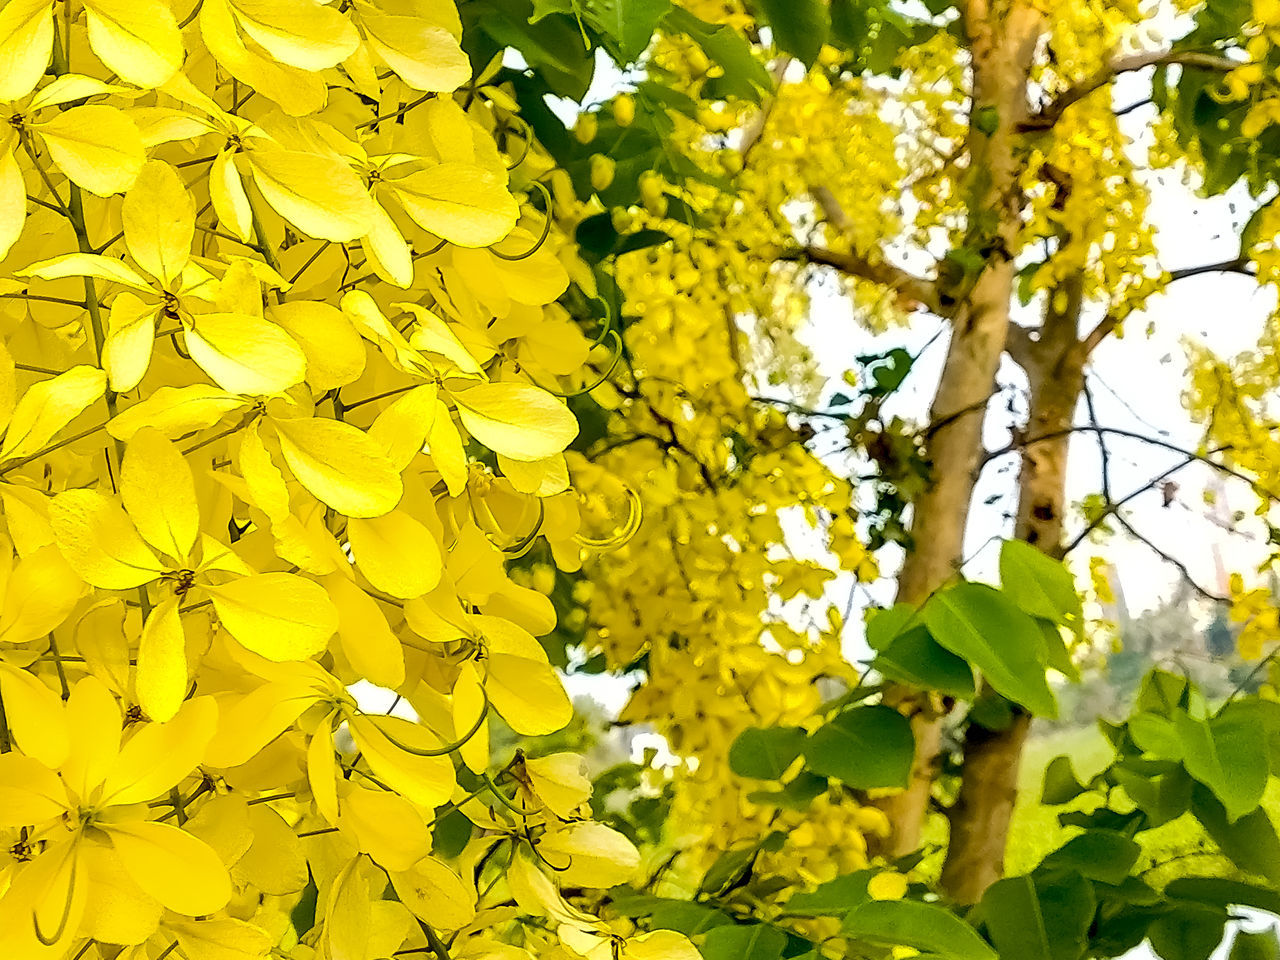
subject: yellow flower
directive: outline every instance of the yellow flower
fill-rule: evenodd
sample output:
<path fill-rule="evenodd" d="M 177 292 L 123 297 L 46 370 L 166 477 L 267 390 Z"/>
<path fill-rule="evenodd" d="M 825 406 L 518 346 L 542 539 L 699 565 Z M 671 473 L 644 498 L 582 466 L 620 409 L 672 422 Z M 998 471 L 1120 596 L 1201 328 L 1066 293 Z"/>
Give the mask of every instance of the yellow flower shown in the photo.
<path fill-rule="evenodd" d="M 204 841 L 171 824 L 152 819 L 148 802 L 164 796 L 184 780 L 201 761 L 218 719 L 213 699 L 201 696 L 186 702 L 170 721 L 125 728 L 117 700 L 98 679 L 86 676 L 75 685 L 64 710 L 70 735 L 66 757 L 52 769 L 20 751 L 0 755 L 0 827 L 28 827 L 24 846 L 30 858 L 11 867 L 7 892 L 0 899 L 0 954 L 19 960 L 43 955 L 41 945 L 56 953 L 85 928 L 101 922 L 95 914 L 108 901 L 116 911 L 159 921 L 157 905 L 192 917 L 216 913 L 227 904 L 233 888 L 222 860 Z"/>

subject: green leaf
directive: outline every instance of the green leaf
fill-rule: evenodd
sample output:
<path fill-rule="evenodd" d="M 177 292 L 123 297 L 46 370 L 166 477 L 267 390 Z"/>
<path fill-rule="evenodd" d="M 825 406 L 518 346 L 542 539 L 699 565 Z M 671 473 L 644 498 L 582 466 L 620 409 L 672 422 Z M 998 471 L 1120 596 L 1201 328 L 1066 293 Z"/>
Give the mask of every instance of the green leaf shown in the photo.
<path fill-rule="evenodd" d="M 1227 960 L 1280 960 L 1280 937 L 1273 926 L 1263 931 L 1254 932 L 1239 929 L 1235 934 Z"/>
<path fill-rule="evenodd" d="M 1148 711 L 1167 716 L 1174 711 L 1189 706 L 1190 688 L 1188 681 L 1184 677 L 1161 670 L 1155 669 L 1144 676 L 1136 703 L 1135 710 Z"/>
<path fill-rule="evenodd" d="M 1229 820 L 1224 807 L 1208 789 L 1198 784 L 1193 789 L 1191 811 L 1222 852 L 1243 871 L 1263 877 L 1274 885 L 1280 885 L 1280 840 L 1270 819 L 1264 810 L 1257 809 L 1233 822 Z"/>
<path fill-rule="evenodd" d="M 528 20 L 530 24 L 536 23 L 545 17 L 554 13 L 572 15 L 574 11 L 573 0 L 532 0 L 533 8 Z"/>
<path fill-rule="evenodd" d="M 1035 620 L 998 591 L 981 584 L 961 583 L 935 594 L 926 604 L 923 613 L 926 625 L 937 642 L 977 667 L 994 689 L 1036 714 L 1055 717 L 1058 706 L 1046 679 L 1043 661 L 1043 639 Z"/>
<path fill-rule="evenodd" d="M 1226 911 L 1197 904 L 1181 904 L 1175 909 L 1159 918 L 1151 925 L 1148 934 L 1152 947 L 1163 960 L 1208 960 L 1222 939 L 1227 917 Z"/>
<path fill-rule="evenodd" d="M 1233 818 L 1255 809 L 1261 801 L 1267 783 L 1269 768 L 1269 730 L 1259 702 L 1235 701 L 1225 705 L 1207 724 L 1194 721 L 1184 714 L 1174 719 L 1180 733 L 1186 738 L 1184 763 L 1189 773 L 1212 788 Z"/>
<path fill-rule="evenodd" d="M 712 865 L 704 876 L 697 893 L 715 895 L 737 886 L 748 876 L 761 850 L 776 852 L 785 843 L 786 835 L 780 831 L 772 831 L 757 842 L 732 848 L 723 853 Z"/>
<path fill-rule="evenodd" d="M 1083 625 L 1082 603 L 1071 576 L 1063 564 L 1022 541 L 1009 539 L 1002 545 L 999 562 L 1002 590 L 1024 611 L 1034 616 L 1071 627 L 1079 635 Z"/>
<path fill-rule="evenodd" d="M 635 61 L 646 49 L 658 24 L 672 8 L 671 0 L 582 0 L 584 18 L 600 35 L 604 48 L 619 66 L 625 66 Z"/>
<path fill-rule="evenodd" d="M 1079 781 L 1074 771 L 1070 757 L 1064 755 L 1053 758 L 1045 769 L 1043 782 L 1041 802 L 1046 805 L 1058 805 L 1066 803 L 1084 793 L 1087 789 Z"/>
<path fill-rule="evenodd" d="M 955 960 L 997 960 L 997 955 L 975 930 L 946 909 L 933 904 L 907 900 L 889 901 L 867 902 L 850 911 L 842 924 L 841 932 L 848 937 L 879 946 L 909 946 L 924 953 Z"/>
<path fill-rule="evenodd" d="M 770 75 L 741 34 L 729 26 L 707 23 L 680 7 L 673 7 L 663 20 L 663 25 L 669 30 L 687 35 L 700 46 L 706 55 L 724 69 L 724 75 L 717 83 L 717 90 L 727 96 L 735 96 L 758 102 L 761 93 L 771 90 L 773 85 Z"/>
<path fill-rule="evenodd" d="M 1240 905 L 1253 907 L 1275 914 L 1280 914 L 1280 893 L 1270 889 L 1238 881 L 1208 877 L 1186 877 L 1173 880 L 1164 889 L 1165 896 L 1175 899 L 1191 900 L 1217 906 L 1227 907 Z"/>
<path fill-rule="evenodd" d="M 707 935 L 701 951 L 704 960 L 778 960 L 787 942 L 787 937 L 782 931 L 768 924 L 757 923 L 749 925 L 721 926 L 711 930 Z"/>
<path fill-rule="evenodd" d="M 994 135 L 999 125 L 999 111 L 993 106 L 988 105 L 979 108 L 974 115 L 973 121 L 978 130 L 988 136 Z"/>
<path fill-rule="evenodd" d="M 675 930 L 689 936 L 697 935 L 719 926 L 733 924 L 732 917 L 720 910 L 701 904 L 640 893 L 628 886 L 618 886 L 610 889 L 610 904 L 612 909 L 622 916 L 632 918 L 648 918 L 650 927 Z"/>
<path fill-rule="evenodd" d="M 661 245 L 672 240 L 672 236 L 664 231 L 653 229 L 644 229 L 627 234 L 622 235 L 611 252 L 616 256 L 635 251 Z"/>
<path fill-rule="evenodd" d="M 817 773 L 836 778 L 856 789 L 906 787 L 909 781 L 914 754 L 914 740 L 909 721 L 897 711 L 881 705 L 855 707 L 842 713 L 810 735 L 805 751 L 807 767 Z"/>
<path fill-rule="evenodd" d="M 557 13 L 550 13 L 534 23 L 529 22 L 533 10 L 529 0 L 474 0 L 466 4 L 463 13 L 468 23 L 474 26 L 474 32 L 486 34 L 501 46 L 511 47 L 519 51 L 529 65 L 537 70 L 550 88 L 557 95 L 580 101 L 585 94 L 594 74 L 595 61 L 585 47 L 577 24 L 572 17 Z M 464 29 L 464 36 L 473 31 Z"/>
<path fill-rule="evenodd" d="M 779 780 L 804 749 L 806 738 L 805 731 L 797 727 L 770 727 L 766 728 L 749 728 L 741 732 L 730 748 L 728 758 L 731 770 L 739 776 L 767 780 Z"/>
<path fill-rule="evenodd" d="M 1139 808 L 1147 814 L 1150 826 L 1155 827 L 1171 821 L 1185 813 L 1190 805 L 1193 781 L 1181 764 L 1144 761 L 1135 758 L 1113 766 L 1110 774 Z"/>
<path fill-rule="evenodd" d="M 473 824 L 460 810 L 455 808 L 444 813 L 436 818 L 432 834 L 432 853 L 440 857 L 452 859 L 460 853 L 472 836 Z"/>
<path fill-rule="evenodd" d="M 756 5 L 768 22 L 775 47 L 801 61 L 807 68 L 812 66 L 828 36 L 831 26 L 830 15 L 825 0 L 756 0 Z"/>
<path fill-rule="evenodd" d="M 670 900 L 655 906 L 650 916 L 650 923 L 654 928 L 671 929 L 689 936 L 694 936 L 722 926 L 733 924 L 733 919 L 722 911 L 703 905 L 685 901 Z"/>
<path fill-rule="evenodd" d="M 866 622 L 866 641 L 873 650 L 884 650 L 911 626 L 912 621 L 918 616 L 918 612 L 912 604 L 898 603 L 890 608 L 874 608 L 869 612 Z M 834 396 L 831 405 L 836 405 Z M 851 402 L 845 397 L 845 403 Z"/>
<path fill-rule="evenodd" d="M 971 700 L 975 695 L 975 686 L 972 668 L 965 660 L 939 645 L 922 625 L 906 630 L 891 641 L 874 660 L 873 667 L 887 678 L 925 689 L 938 691 L 963 700 Z M 879 616 L 872 623 L 879 621 Z"/>
<path fill-rule="evenodd" d="M 1175 710 L 1167 718 L 1151 713 L 1138 714 L 1130 721 L 1129 728 L 1134 741 L 1146 752 L 1161 759 L 1181 762 L 1191 776 L 1210 788 L 1223 803 L 1230 819 L 1236 819 L 1257 808 L 1265 789 L 1269 770 L 1268 731 L 1265 719 L 1249 702 L 1233 702 L 1222 709 L 1218 715 L 1207 720 L 1194 719 L 1185 710 Z"/>
<path fill-rule="evenodd" d="M 1048 881 L 1022 876 L 1001 880 L 987 890 L 978 911 L 1001 957 L 1021 960 L 1074 960 L 1083 953 L 1096 905 L 1091 885 L 1079 875 L 1070 875 Z"/>
<path fill-rule="evenodd" d="M 828 779 L 803 769 L 795 778 L 783 786 L 781 790 L 771 791 L 754 791 L 747 794 L 747 799 L 753 803 L 799 811 L 806 810 L 814 800 L 828 789 Z"/>
<path fill-rule="evenodd" d="M 1080 674 L 1070 655 L 1062 636 L 1061 630 L 1057 624 L 1043 619 L 1037 619 L 1036 623 L 1040 630 L 1044 645 L 1046 665 L 1062 674 L 1074 683 L 1080 682 Z"/>
<path fill-rule="evenodd" d="M 1101 829 L 1093 829 L 1070 839 L 1061 847 L 1047 856 L 1041 864 L 1043 868 L 1077 871 L 1083 877 L 1118 886 L 1128 875 L 1141 853 L 1141 847 L 1129 837 L 1116 831 Z"/>
<path fill-rule="evenodd" d="M 1014 718 L 1014 706 L 1010 701 L 988 688 L 984 687 L 973 702 L 967 715 L 967 721 L 992 731 L 1003 731 L 1008 729 Z"/>
<path fill-rule="evenodd" d="M 820 916 L 827 915 L 842 916 L 855 907 L 870 901 L 868 883 L 879 871 L 872 868 L 840 876 L 819 886 L 811 892 L 803 892 L 793 895 L 785 906 L 785 913 L 808 916 Z"/>

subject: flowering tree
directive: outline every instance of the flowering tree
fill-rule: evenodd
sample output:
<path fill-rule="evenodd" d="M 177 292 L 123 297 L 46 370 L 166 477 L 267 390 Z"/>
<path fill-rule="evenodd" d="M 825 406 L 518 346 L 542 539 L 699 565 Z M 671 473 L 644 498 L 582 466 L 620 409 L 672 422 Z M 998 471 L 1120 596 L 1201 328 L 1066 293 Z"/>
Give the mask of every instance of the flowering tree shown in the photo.
<path fill-rule="evenodd" d="M 1185 679 L 1149 676 L 1132 719 L 1111 732 L 1117 760 L 1087 785 L 1059 763 L 1046 772 L 1046 803 L 1099 795 L 1067 821 L 1084 830 L 1028 875 L 1000 880 L 1016 763 L 1031 715 L 1055 711 L 1048 670 L 1068 674 L 1088 623 L 1062 556 L 1065 458 L 1089 353 L 1173 274 L 1156 269 L 1144 200 L 1106 91 L 1115 75 L 1154 66 L 1163 147 L 1219 191 L 1244 178 L 1260 193 L 1273 181 L 1272 6 L 1211 5 L 1176 47 L 1117 53 L 1150 10 L 1091 3 L 928 4 L 917 18 L 879 2 L 674 3 L 660 0 L 398 0 L 203 0 L 178 10 L 162 0 L 8 0 L 0 9 L 0 95 L 10 113 L 1 159 L 0 626 L 0 955 L 17 958 L 457 957 L 669 960 L 920 952 L 951 957 L 1113 955 L 1148 936 L 1170 957 L 1217 943 L 1229 903 L 1276 907 L 1280 844 L 1261 805 L 1280 715 L 1257 695 L 1209 706 Z M 559 673 L 570 658 L 643 678 L 620 720 L 654 723 L 683 762 L 646 828 L 593 796 L 582 758 L 541 741 L 573 719 Z M 800 337 L 815 284 L 832 274 L 872 327 L 937 317 L 950 325 L 949 356 L 928 424 L 912 425 L 881 413 L 913 362 L 904 349 L 864 360 L 846 395 L 821 390 Z M 1025 370 L 1030 390 L 1017 528 L 1003 549 L 999 590 L 956 576 L 986 407 L 1003 353 Z M 1232 367 L 1199 354 L 1191 396 L 1208 438 L 1190 458 L 1216 464 L 1271 500 L 1273 365 L 1263 350 Z M 869 582 L 888 543 L 905 547 L 898 605 L 869 619 L 870 663 L 845 660 L 839 610 L 805 624 L 776 615 L 775 598 L 819 597 L 837 568 Z M 1140 834 L 1189 810 L 1242 876 L 1183 877 L 1159 891 L 1136 876 Z M 943 734 L 960 732 L 947 859 L 937 882 L 915 852 L 942 783 Z M 1267 207 L 1224 269 L 1276 280 Z M 1276 621 L 1268 596 L 1241 583 L 1236 600 L 1256 659 Z M 830 425 L 871 468 L 865 484 L 815 452 Z M 819 533 L 830 564 L 788 556 L 788 516 Z M 603 57 L 622 70 L 607 110 L 583 102 Z M 1010 323 L 1018 290 L 1045 309 L 1038 329 Z M 895 264 L 894 248 L 934 251 L 945 248 L 925 274 Z M 655 787 L 657 771 L 635 769 L 632 795 Z M 1101 516 L 1127 522 L 1106 484 Z M 372 688 L 395 691 L 392 708 L 374 712 Z"/>

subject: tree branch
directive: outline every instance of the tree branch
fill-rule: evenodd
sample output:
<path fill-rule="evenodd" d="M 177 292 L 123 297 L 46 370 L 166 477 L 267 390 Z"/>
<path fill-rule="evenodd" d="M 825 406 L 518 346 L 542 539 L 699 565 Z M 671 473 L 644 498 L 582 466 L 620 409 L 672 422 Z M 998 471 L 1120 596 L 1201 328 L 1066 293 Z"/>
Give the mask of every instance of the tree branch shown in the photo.
<path fill-rule="evenodd" d="M 743 129 L 742 139 L 738 148 L 739 153 L 745 161 L 762 136 L 777 99 L 776 93 L 767 96 Z M 769 70 L 775 87 L 780 85 L 792 61 L 790 56 L 780 56 Z"/>
<path fill-rule="evenodd" d="M 1181 561 L 1155 545 L 1151 540 L 1139 533 L 1123 515 L 1116 513 L 1114 518 L 1131 536 L 1146 546 L 1165 562 L 1176 569 L 1184 581 L 1198 594 L 1205 599 L 1217 602 L 1227 602 L 1229 598 L 1211 592 L 1195 581 L 1186 565 Z"/>
<path fill-rule="evenodd" d="M 1216 53 L 1174 50 L 1168 50 L 1133 55 L 1112 61 L 1058 95 L 1018 125 L 1019 132 L 1031 132 L 1049 130 L 1057 123 L 1068 108 L 1109 83 L 1123 73 L 1134 72 L 1153 66 L 1180 65 L 1224 73 L 1236 69 L 1242 63 Z"/>
<path fill-rule="evenodd" d="M 924 307 L 934 314 L 945 317 L 949 315 L 948 309 L 942 306 L 933 283 L 885 261 L 873 262 L 868 258 L 853 252 L 840 252 L 817 246 L 809 245 L 784 254 L 778 259 L 794 261 L 802 260 L 835 268 L 843 273 L 888 287 L 913 304 Z"/>
<path fill-rule="evenodd" d="M 833 267 L 845 273 L 888 287 L 909 302 L 908 309 L 923 306 L 936 315 L 947 316 L 935 283 L 885 261 L 875 262 L 855 252 L 838 252 L 810 244 L 800 250 L 800 257 L 786 257 L 782 259 L 803 259 Z M 832 192 L 825 185 L 810 186 L 810 194 L 830 225 L 843 235 L 852 236 L 854 225 Z"/>
<path fill-rule="evenodd" d="M 1238 273 L 1248 276 L 1255 276 L 1255 274 L 1247 268 L 1247 259 L 1243 252 L 1236 257 L 1228 260 L 1170 271 L 1170 282 L 1210 273 L 1223 272 Z"/>
<path fill-rule="evenodd" d="M 1214 460 L 1210 454 L 1227 452 L 1233 448 L 1226 446 L 1219 447 L 1206 453 L 1190 450 L 1168 441 L 1135 431 L 1120 428 L 1085 425 L 1077 425 L 1067 429 L 1052 431 L 1038 435 L 1022 437 L 1002 448 L 988 452 L 982 462 L 983 466 L 997 458 L 1014 452 L 1026 446 L 1045 440 L 1073 433 L 1095 433 L 1135 440 L 1153 446 L 1161 448 L 1206 465 L 1222 473 L 1248 484 L 1253 492 L 1276 503 L 1280 503 L 1280 495 L 1269 490 L 1258 480 L 1228 465 Z"/>
<path fill-rule="evenodd" d="M 1238 273 L 1242 275 L 1253 277 L 1254 273 L 1248 269 L 1248 260 L 1243 251 L 1238 256 L 1226 260 L 1173 270 L 1169 271 L 1170 283 L 1189 278 L 1214 273 Z M 1115 315 L 1108 313 L 1085 337 L 1083 342 L 1086 355 L 1091 354 L 1106 336 L 1113 332 L 1120 321 Z"/>
<path fill-rule="evenodd" d="M 1029 372 L 1035 363 L 1035 341 L 1031 340 L 1031 330 L 1016 323 L 1010 322 L 1006 336 L 1005 351 L 1013 361 L 1025 371 Z"/>
<path fill-rule="evenodd" d="M 1086 358 L 1090 356 L 1097 347 L 1116 327 L 1119 323 L 1119 318 L 1108 312 L 1085 337 L 1082 342 Z"/>

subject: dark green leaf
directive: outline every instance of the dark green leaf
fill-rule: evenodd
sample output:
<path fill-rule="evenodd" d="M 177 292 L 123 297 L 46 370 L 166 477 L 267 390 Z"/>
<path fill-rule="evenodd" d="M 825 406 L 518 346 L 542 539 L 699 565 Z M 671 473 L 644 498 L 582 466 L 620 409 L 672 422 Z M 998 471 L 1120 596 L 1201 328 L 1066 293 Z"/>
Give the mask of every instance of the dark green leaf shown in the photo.
<path fill-rule="evenodd" d="M 693 936 L 733 923 L 732 917 L 722 911 L 692 902 L 670 900 L 655 906 L 650 916 L 651 927 L 674 930 L 689 936 Z"/>
<path fill-rule="evenodd" d="M 537 69 L 551 90 L 558 95 L 579 101 L 585 95 L 594 74 L 594 59 L 584 45 L 578 26 L 573 17 L 554 12 L 533 23 L 528 22 L 534 11 L 530 0 L 473 0 L 465 6 L 464 15 L 477 31 L 486 34 L 499 44 L 517 49 L 529 65 Z"/>
<path fill-rule="evenodd" d="M 1227 915 L 1226 911 L 1195 904 L 1183 904 L 1158 919 L 1151 925 L 1148 936 L 1155 951 L 1164 960 L 1207 960 L 1222 940 Z"/>
<path fill-rule="evenodd" d="M 984 687 L 972 705 L 967 716 L 969 722 L 993 731 L 1002 731 L 1008 729 L 1014 718 L 1013 705 L 1005 698 Z"/>
<path fill-rule="evenodd" d="M 616 256 L 660 245 L 672 240 L 672 236 L 664 231 L 653 229 L 643 229 L 622 236 L 611 253 Z"/>
<path fill-rule="evenodd" d="M 965 660 L 939 645 L 922 625 L 906 630 L 891 641 L 874 660 L 874 667 L 887 678 L 925 689 L 934 690 L 965 700 L 973 699 L 975 692 L 973 670 Z M 871 621 L 877 623 L 878 617 Z"/>
<path fill-rule="evenodd" d="M 866 25 L 866 18 L 858 3 L 853 0 L 831 0 L 829 10 L 831 42 L 849 50 L 860 47 L 865 37 Z"/>
<path fill-rule="evenodd" d="M 1093 829 L 1070 839 L 1060 848 L 1047 856 L 1042 863 L 1042 868 L 1073 870 L 1087 878 L 1114 885 L 1122 883 L 1136 862 L 1141 852 L 1139 845 L 1127 836 L 1116 831 L 1101 829 Z"/>
<path fill-rule="evenodd" d="M 798 775 L 780 790 L 772 791 L 753 791 L 747 795 L 747 799 L 754 803 L 800 811 L 806 810 L 814 800 L 828 789 L 828 779 L 803 769 Z"/>
<path fill-rule="evenodd" d="M 1108 901 L 1144 907 L 1148 907 L 1161 903 L 1164 898 L 1163 894 L 1135 876 L 1128 876 L 1121 883 L 1113 885 L 1095 881 L 1093 885 L 1095 894 L 1100 901 Z"/>
<path fill-rule="evenodd" d="M 596 260 L 603 259 L 611 254 L 619 239 L 619 235 L 613 225 L 611 216 L 607 213 L 600 213 L 583 219 L 576 227 L 575 238 L 581 251 Z"/>
<path fill-rule="evenodd" d="M 735 96 L 754 101 L 758 100 L 761 94 L 772 89 L 772 81 L 767 71 L 743 36 L 731 27 L 707 23 L 680 7 L 673 7 L 663 20 L 664 26 L 668 29 L 688 36 L 699 45 L 707 56 L 723 68 L 724 74 L 717 84 L 718 90 L 726 96 Z"/>
<path fill-rule="evenodd" d="M 1057 805 L 1066 803 L 1085 792 L 1086 788 L 1080 783 L 1073 769 L 1071 759 L 1064 755 L 1053 758 L 1045 769 L 1043 782 L 1041 802 L 1047 805 Z"/>
<path fill-rule="evenodd" d="M 624 66 L 635 61 L 647 47 L 657 25 L 671 9 L 671 0 L 581 0 L 585 19 L 600 34 L 604 47 L 617 64 Z"/>
<path fill-rule="evenodd" d="M 705 894 L 716 894 L 736 885 L 747 875 L 759 853 L 760 846 L 757 842 L 752 844 L 733 848 L 720 855 L 704 876 L 698 892 Z"/>
<path fill-rule="evenodd" d="M 1056 716 L 1057 704 L 1046 678 L 1043 663 L 1043 638 L 1035 621 L 999 592 L 982 584 L 962 583 L 935 594 L 925 606 L 923 613 L 926 625 L 937 642 L 977 667 L 994 689 L 1039 715 Z"/>
<path fill-rule="evenodd" d="M 1084 829 L 1109 829 L 1124 833 L 1129 833 L 1137 829 L 1146 822 L 1146 815 L 1138 809 L 1128 813 L 1120 813 L 1105 807 L 1101 807 L 1091 812 L 1079 811 L 1070 811 L 1059 815 L 1058 820 L 1062 825 L 1080 827 Z"/>
<path fill-rule="evenodd" d="M 1198 784 L 1193 789 L 1192 812 L 1224 854 L 1244 871 L 1263 877 L 1273 884 L 1280 885 L 1280 840 L 1271 821 L 1264 810 L 1257 809 L 1233 822 L 1229 821 L 1224 807 L 1208 789 Z"/>
<path fill-rule="evenodd" d="M 869 901 L 850 911 L 841 927 L 842 933 L 851 938 L 880 946 L 910 946 L 924 953 L 955 960 L 996 960 L 996 954 L 974 929 L 943 907 L 917 901 Z"/>
<path fill-rule="evenodd" d="M 1165 888 L 1164 894 L 1170 898 L 1196 901 L 1214 906 L 1227 907 L 1240 905 L 1253 907 L 1275 914 L 1280 914 L 1280 894 L 1274 890 L 1238 881 L 1208 877 L 1183 877 L 1171 881 Z"/>
<path fill-rule="evenodd" d="M 880 871 L 869 869 L 841 876 L 821 885 L 811 892 L 803 892 L 793 895 L 785 906 L 785 912 L 798 915 L 813 916 L 827 915 L 842 916 L 849 910 L 871 900 L 867 891 L 869 880 Z"/>
<path fill-rule="evenodd" d="M 758 924 L 715 927 L 708 933 L 701 951 L 704 960 L 779 960 L 787 941 L 786 935 L 780 930 L 770 925 Z"/>
<path fill-rule="evenodd" d="M 739 735 L 731 746 L 728 757 L 730 768 L 740 776 L 758 779 L 779 780 L 804 749 L 806 741 L 806 732 L 797 727 L 770 727 L 766 728 L 748 728 Z"/>
<path fill-rule="evenodd" d="M 432 852 L 439 857 L 451 859 L 459 855 L 471 837 L 473 830 L 472 821 L 455 808 L 446 812 L 437 818 L 432 833 Z"/>
<path fill-rule="evenodd" d="M 771 31 L 774 45 L 780 50 L 793 56 L 809 68 L 813 65 L 830 31 L 830 17 L 825 0 L 756 0 L 756 6 L 764 14 Z"/>
<path fill-rule="evenodd" d="M 904 787 L 908 784 L 914 753 L 914 740 L 909 721 L 901 714 L 885 705 L 855 707 L 838 715 L 811 735 L 805 750 L 807 767 L 817 773 L 836 778 L 848 785 L 860 789 Z"/>
<path fill-rule="evenodd" d="M 1112 768 L 1111 775 L 1130 797 L 1148 816 L 1150 826 L 1155 827 L 1175 819 L 1185 813 L 1190 805 L 1193 781 L 1180 764 L 1144 764 L 1137 762 L 1127 761 Z"/>
<path fill-rule="evenodd" d="M 1280 960 L 1280 937 L 1273 926 L 1266 930 L 1258 932 L 1239 930 L 1235 934 L 1227 960 Z"/>
<path fill-rule="evenodd" d="M 1120 911 L 1100 910 L 1097 919 L 1097 924 L 1090 936 L 1090 944 L 1099 957 L 1118 957 L 1126 954 L 1145 940 L 1150 925 L 1168 910 L 1158 907 L 1137 907 Z"/>
<path fill-rule="evenodd" d="M 1095 908 L 1095 901 L 1090 884 L 1077 874 L 1038 882 L 1028 875 L 998 881 L 985 894 L 978 910 L 993 942 L 1002 957 L 1020 960 L 1076 960 L 1083 952 Z"/>

